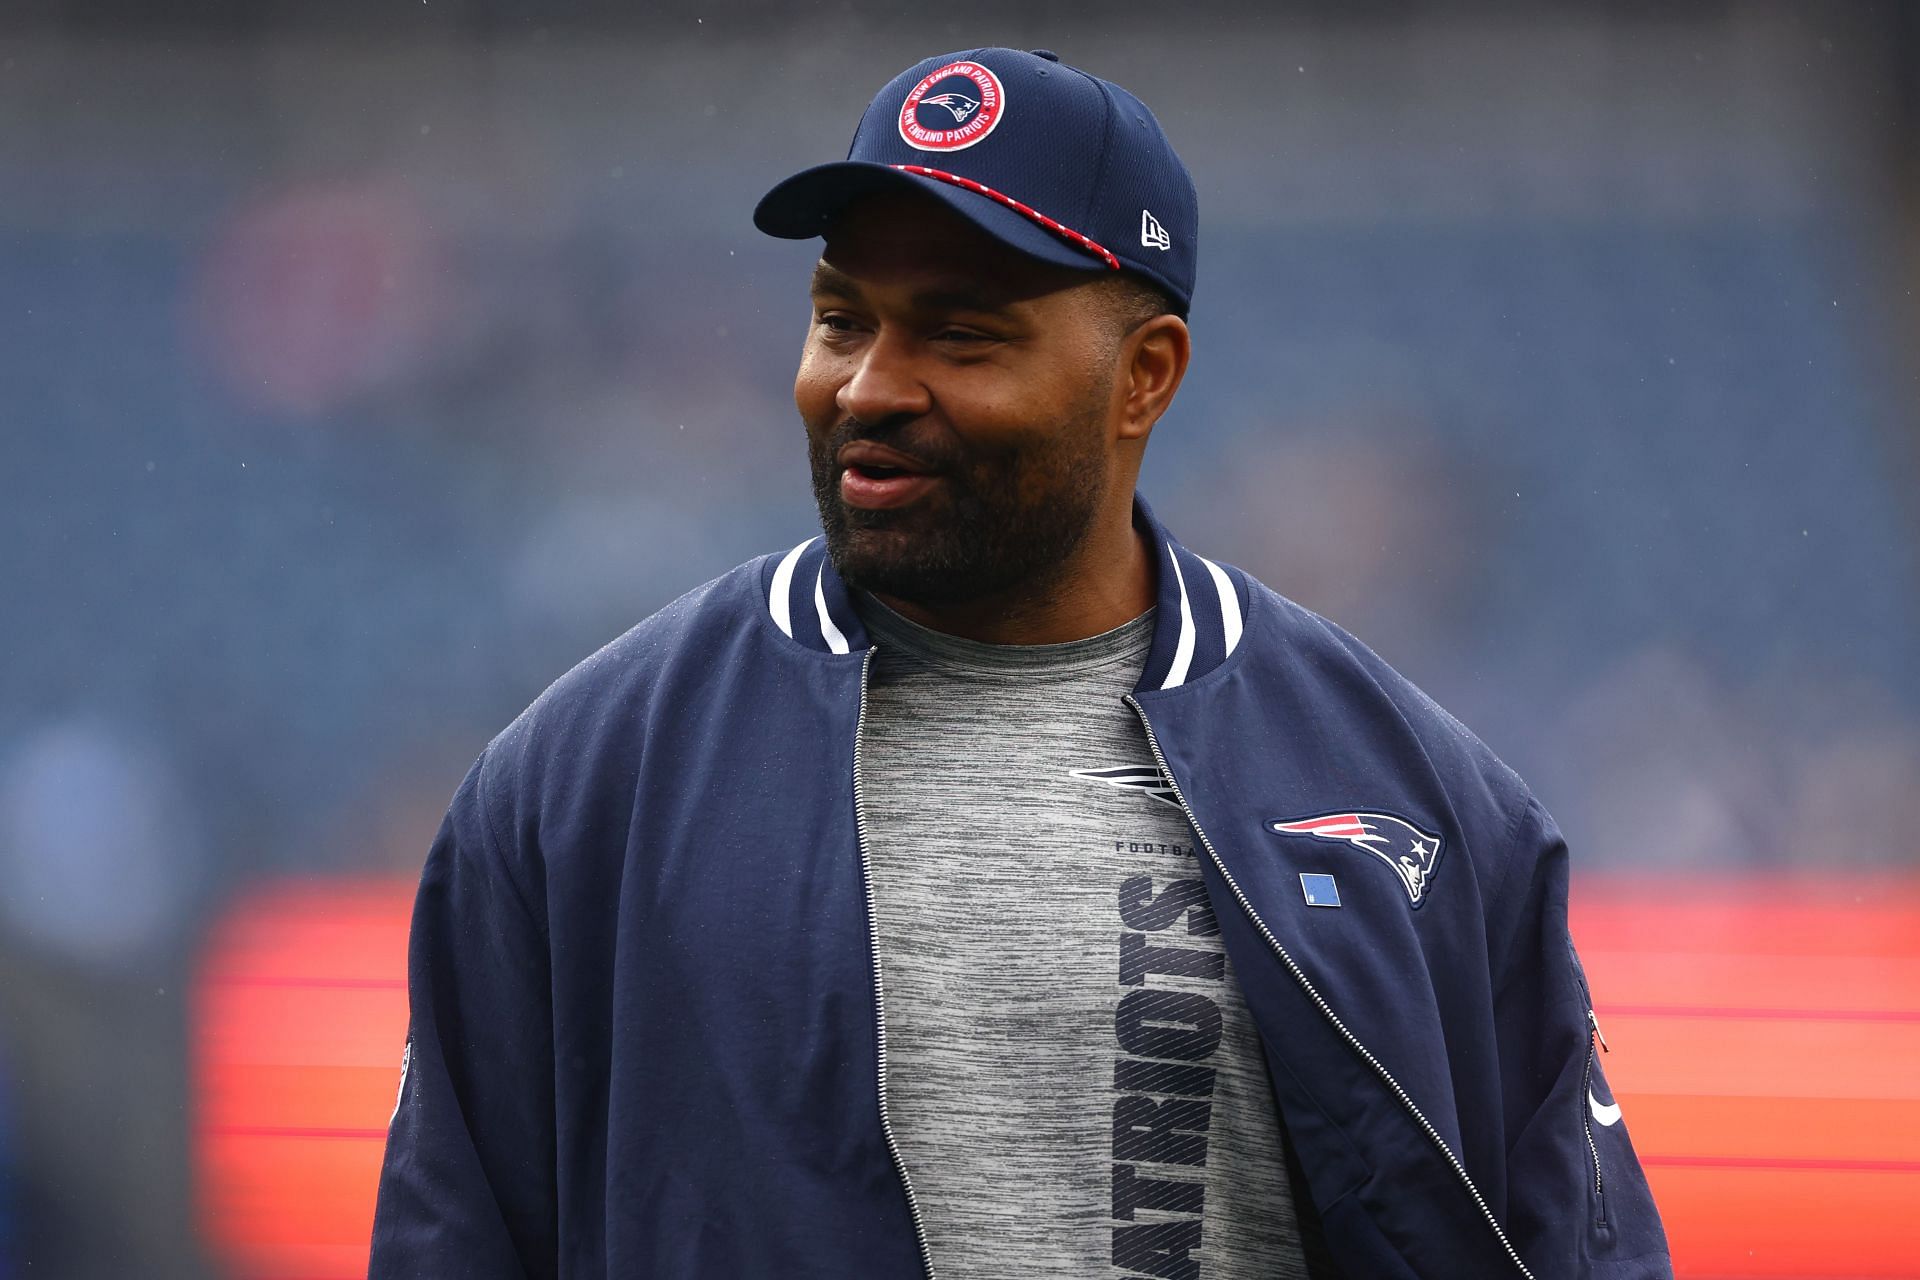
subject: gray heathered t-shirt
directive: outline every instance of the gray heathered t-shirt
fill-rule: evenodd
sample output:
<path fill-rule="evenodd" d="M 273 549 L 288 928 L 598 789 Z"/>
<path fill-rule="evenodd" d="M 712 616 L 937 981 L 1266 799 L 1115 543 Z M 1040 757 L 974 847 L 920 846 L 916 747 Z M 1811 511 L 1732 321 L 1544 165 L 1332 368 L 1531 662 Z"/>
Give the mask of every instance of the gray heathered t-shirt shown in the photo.
<path fill-rule="evenodd" d="M 915 1192 L 939 1280 L 1153 1276 L 1198 1280 L 1288 1280 L 1305 1277 L 1272 1096 L 1258 1037 L 1224 953 L 1195 858 L 1205 854 L 1156 770 L 1143 729 L 1120 697 L 1135 685 L 1151 640 L 1152 613 L 1089 640 L 1045 646 L 991 646 L 922 629 L 868 597 L 857 602 L 877 645 L 862 740 L 861 784 L 884 996 L 889 1118 Z"/>

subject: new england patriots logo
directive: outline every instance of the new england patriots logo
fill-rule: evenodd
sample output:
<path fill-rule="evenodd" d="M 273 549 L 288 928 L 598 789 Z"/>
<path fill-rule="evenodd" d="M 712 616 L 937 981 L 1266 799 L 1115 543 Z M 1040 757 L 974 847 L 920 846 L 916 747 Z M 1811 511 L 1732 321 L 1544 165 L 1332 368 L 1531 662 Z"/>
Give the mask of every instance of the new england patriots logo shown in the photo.
<path fill-rule="evenodd" d="M 948 92 L 920 99 L 922 105 L 931 104 L 940 106 L 951 112 L 956 125 L 963 124 L 980 106 L 979 102 L 962 94 L 954 92 Z"/>
<path fill-rule="evenodd" d="M 1098 769 L 1076 769 L 1068 771 L 1071 776 L 1103 783 L 1147 798 L 1151 798 L 1178 808 L 1180 804 L 1171 787 L 1153 763 Z"/>
<path fill-rule="evenodd" d="M 1277 834 L 1310 836 L 1321 840 L 1345 842 L 1376 856 L 1395 871 L 1416 909 L 1422 905 L 1444 843 L 1440 836 L 1422 830 L 1400 818 L 1376 813 L 1341 812 L 1292 821 L 1271 821 L 1266 826 Z"/>

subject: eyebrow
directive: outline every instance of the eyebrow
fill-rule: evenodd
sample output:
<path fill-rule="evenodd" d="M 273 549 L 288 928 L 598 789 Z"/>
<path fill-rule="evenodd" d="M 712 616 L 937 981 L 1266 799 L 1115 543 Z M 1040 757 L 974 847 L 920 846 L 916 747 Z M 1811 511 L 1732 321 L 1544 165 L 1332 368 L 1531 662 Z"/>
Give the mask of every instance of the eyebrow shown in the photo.
<path fill-rule="evenodd" d="M 1000 312 L 1006 310 L 1011 298 L 1004 293 L 982 286 L 965 285 L 938 287 L 918 292 L 911 296 L 910 303 L 917 310 L 940 312 L 955 311 Z M 824 262 L 819 262 L 813 273 L 810 288 L 811 295 L 856 299 L 863 295 L 858 281 L 846 273 Z"/>

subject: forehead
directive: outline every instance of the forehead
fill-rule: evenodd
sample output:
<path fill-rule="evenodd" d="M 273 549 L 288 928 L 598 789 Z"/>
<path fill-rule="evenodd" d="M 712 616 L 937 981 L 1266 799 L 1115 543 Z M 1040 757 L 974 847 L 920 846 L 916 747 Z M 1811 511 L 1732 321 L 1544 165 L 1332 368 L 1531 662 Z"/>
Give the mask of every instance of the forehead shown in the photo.
<path fill-rule="evenodd" d="M 854 201 L 828 229 L 822 260 L 836 275 L 873 288 L 962 287 L 1008 301 L 1037 298 L 1075 288 L 1097 277 L 1038 261 L 1005 246 L 931 196 L 910 190 L 874 193 Z"/>

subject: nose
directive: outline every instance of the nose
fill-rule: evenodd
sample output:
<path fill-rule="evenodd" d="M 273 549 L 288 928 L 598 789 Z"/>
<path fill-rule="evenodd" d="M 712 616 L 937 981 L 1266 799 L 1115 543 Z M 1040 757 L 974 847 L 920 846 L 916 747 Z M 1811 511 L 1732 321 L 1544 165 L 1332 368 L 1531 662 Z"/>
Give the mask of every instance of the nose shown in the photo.
<path fill-rule="evenodd" d="M 912 419 L 926 414 L 931 409 L 931 395 L 920 376 L 910 342 L 902 335 L 881 330 L 865 347 L 852 374 L 836 393 L 836 404 L 844 414 L 857 421 L 876 426 L 894 419 Z"/>

